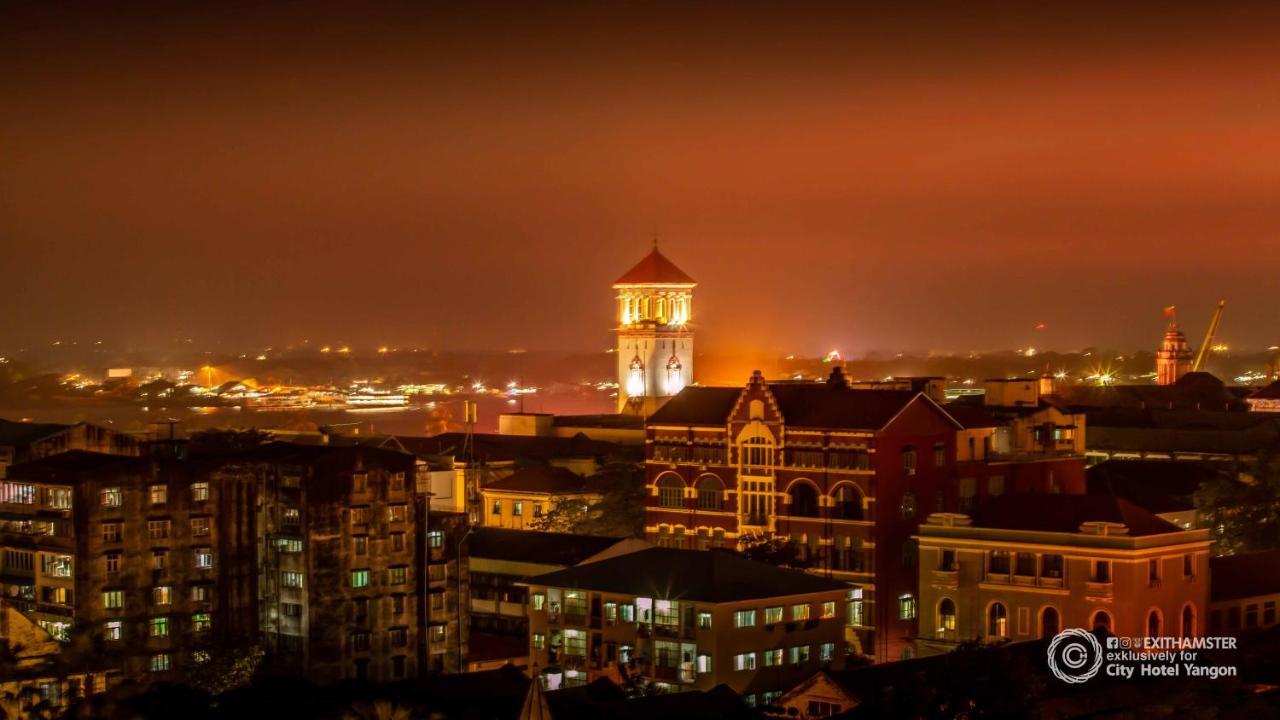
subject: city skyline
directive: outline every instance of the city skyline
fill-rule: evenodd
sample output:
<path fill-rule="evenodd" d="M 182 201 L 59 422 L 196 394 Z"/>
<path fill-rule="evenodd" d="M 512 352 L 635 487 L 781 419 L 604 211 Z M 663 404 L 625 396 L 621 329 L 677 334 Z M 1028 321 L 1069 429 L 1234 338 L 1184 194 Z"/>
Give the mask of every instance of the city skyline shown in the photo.
<path fill-rule="evenodd" d="M 1072 18 L 1064 7 L 998 13 L 939 9 L 928 14 L 815 7 L 801 13 L 708 6 L 621 5 L 534 9 L 398 8 L 357 22 L 336 9 L 296 7 L 77 9 L 75 22 L 47 8 L 9 8 L 3 24 L 6 168 L 0 179 L 1 242 L 13 268 L 6 292 L 21 309 L 0 331 L 0 345 L 23 346 L 73 337 L 158 345 L 176 336 L 253 345 L 315 337 L 367 346 L 593 351 L 609 346 L 609 280 L 647 251 L 656 229 L 662 249 L 701 282 L 698 332 L 704 347 L 810 354 L 1013 348 L 1150 347 L 1162 332 L 1161 307 L 1175 303 L 1194 341 L 1219 297 L 1229 299 L 1221 336 L 1235 346 L 1264 349 L 1280 340 L 1266 313 L 1269 270 L 1280 257 L 1273 151 L 1280 147 L 1268 8 L 1162 8 L 1139 5 Z"/>

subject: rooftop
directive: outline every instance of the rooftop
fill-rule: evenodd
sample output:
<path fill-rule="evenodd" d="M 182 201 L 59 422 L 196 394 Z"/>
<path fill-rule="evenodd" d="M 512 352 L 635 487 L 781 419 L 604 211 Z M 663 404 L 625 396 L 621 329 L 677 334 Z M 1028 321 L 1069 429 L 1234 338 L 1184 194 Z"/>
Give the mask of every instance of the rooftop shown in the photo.
<path fill-rule="evenodd" d="M 1086 472 L 1087 493 L 1098 495 L 1114 495 L 1132 502 L 1153 513 L 1181 512 L 1194 509 L 1193 495 L 1202 483 L 1214 479 L 1224 472 L 1213 463 L 1165 460 L 1109 460 L 1089 468 Z"/>
<path fill-rule="evenodd" d="M 467 545 L 470 557 L 541 564 L 566 566 L 575 565 L 619 543 L 619 538 L 486 527 L 475 527 Z"/>
<path fill-rule="evenodd" d="M 471 435 L 476 459 L 481 462 L 532 461 L 546 462 L 554 459 L 573 458 L 600 458 L 619 452 L 620 446 L 616 443 L 591 439 L 580 433 L 571 437 L 509 435 L 479 433 Z M 419 456 L 461 456 L 467 434 L 459 432 L 450 432 L 429 437 L 411 436 L 395 436 L 391 440 L 409 452 Z"/>
<path fill-rule="evenodd" d="M 1280 549 L 1228 556 L 1210 558 L 1211 601 L 1223 601 L 1262 596 L 1280 594 Z"/>
<path fill-rule="evenodd" d="M 732 410 L 742 392 L 742 388 L 730 387 L 713 387 L 691 386 L 683 389 L 649 417 L 649 424 L 696 425 L 706 425 L 721 426 L 725 425 Z"/>
<path fill-rule="evenodd" d="M 651 252 L 628 271 L 615 281 L 615 285 L 632 285 L 651 284 L 674 285 L 696 285 L 695 281 L 661 253 L 655 246 Z"/>
<path fill-rule="evenodd" d="M 1041 532 L 1078 533 L 1082 524 L 1092 522 L 1119 523 L 1128 527 L 1128 537 L 1162 534 L 1181 531 L 1179 527 L 1125 499 L 1109 495 L 1033 494 L 1007 494 L 988 499 L 979 504 L 972 516 L 972 525 L 976 527 Z"/>
<path fill-rule="evenodd" d="M 0 446 L 24 446 L 36 441 L 72 427 L 66 424 L 20 422 L 0 419 Z"/>
<path fill-rule="evenodd" d="M 548 465 L 532 465 L 523 468 L 506 477 L 485 485 L 481 490 L 491 490 L 503 492 L 519 492 L 539 494 L 581 494 L 590 492 L 584 477 L 564 468 Z"/>
<path fill-rule="evenodd" d="M 666 548 L 651 548 L 557 571 L 532 578 L 530 583 L 544 586 L 577 589 L 584 589 L 663 599 L 676 599 L 718 603 L 843 590 L 848 588 L 848 584 L 802 572 L 752 561 L 724 550 L 701 551 Z"/>

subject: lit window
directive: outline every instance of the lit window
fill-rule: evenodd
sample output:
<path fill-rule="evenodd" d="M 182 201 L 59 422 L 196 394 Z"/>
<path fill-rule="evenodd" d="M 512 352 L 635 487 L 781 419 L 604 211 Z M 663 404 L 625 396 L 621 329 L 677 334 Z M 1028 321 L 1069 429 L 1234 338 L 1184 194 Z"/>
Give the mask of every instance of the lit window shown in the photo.
<path fill-rule="evenodd" d="M 828 643 L 823 643 L 819 646 L 820 650 L 819 657 L 820 662 L 826 663 L 834 661 L 835 655 L 835 643 L 827 642 Z"/>
<path fill-rule="evenodd" d="M 149 668 L 151 672 L 162 672 L 170 670 L 171 666 L 171 653 L 158 653 L 151 656 Z"/>
<path fill-rule="evenodd" d="M 756 624 L 756 610 L 740 610 L 735 612 L 735 627 L 739 628 L 746 627 L 754 627 Z"/>
<path fill-rule="evenodd" d="M 439 548 L 443 546 L 444 535 L 442 531 L 436 530 L 428 532 L 428 545 L 432 548 Z"/>
<path fill-rule="evenodd" d="M 742 653 L 734 656 L 734 668 L 736 671 L 751 670 L 756 670 L 756 653 Z"/>
<path fill-rule="evenodd" d="M 122 639 L 122 631 L 123 625 L 122 621 L 116 620 L 105 622 L 103 626 L 103 636 L 105 640 L 112 641 L 118 641 Z"/>
<path fill-rule="evenodd" d="M 696 672 L 699 674 L 707 674 L 712 672 L 712 657 L 709 655 L 703 654 L 696 657 Z"/>
<path fill-rule="evenodd" d="M 193 602 L 208 602 L 210 594 L 208 586 L 202 585 L 197 585 L 192 587 L 191 598 Z"/>
<path fill-rule="evenodd" d="M 123 600 L 124 596 L 122 590 L 111 590 L 103 592 L 103 607 L 106 609 L 119 609 L 123 608 Z"/>
<path fill-rule="evenodd" d="M 916 470 L 917 464 L 916 452 L 913 447 L 909 446 L 902 449 L 902 459 L 904 471 L 908 474 L 914 474 Z"/>
<path fill-rule="evenodd" d="M 169 586 L 158 586 L 153 588 L 152 593 L 152 600 L 153 604 L 163 606 L 171 604 L 172 596 L 172 588 Z"/>
<path fill-rule="evenodd" d="M 769 625 L 775 624 L 782 621 L 783 613 L 783 609 L 780 605 L 775 607 L 767 607 L 764 611 L 764 624 Z"/>
<path fill-rule="evenodd" d="M 168 551 L 162 549 L 152 551 L 152 559 L 151 566 L 153 570 L 164 570 L 167 566 Z"/>
<path fill-rule="evenodd" d="M 825 601 L 822 605 L 822 611 L 821 618 L 825 619 L 834 618 L 836 613 L 836 601 Z"/>
<path fill-rule="evenodd" d="M 167 637 L 169 634 L 169 625 L 167 616 L 150 617 L 149 624 L 149 633 L 151 637 Z"/>
<path fill-rule="evenodd" d="M 407 512 L 407 506 L 404 504 L 387 505 L 387 522 L 403 522 L 406 520 Z"/>
<path fill-rule="evenodd" d="M 208 632 L 211 628 L 211 615 L 206 612 L 199 612 L 192 615 L 192 624 L 194 632 Z"/>
<path fill-rule="evenodd" d="M 364 588 L 369 586 L 369 570 L 365 569 L 360 569 L 358 570 L 352 570 L 350 574 L 350 583 L 352 588 Z"/>
<path fill-rule="evenodd" d="M 712 628 L 712 613 L 708 612 L 698 612 L 698 628 L 704 630 L 708 630 Z"/>
<path fill-rule="evenodd" d="M 793 664 L 800 664 L 808 662 L 810 658 L 810 645 L 803 645 L 801 646 L 794 646 L 789 649 L 789 662 Z"/>
<path fill-rule="evenodd" d="M 120 487 L 113 487 L 102 490 L 100 496 L 102 508 L 117 508 L 121 507 L 123 498 Z"/>
<path fill-rule="evenodd" d="M 761 653 L 763 657 L 763 665 L 766 667 L 777 666 L 783 664 L 783 649 L 779 648 L 764 651 Z"/>
<path fill-rule="evenodd" d="M 209 548 L 196 548 L 194 551 L 194 557 L 195 567 L 199 569 L 213 569 L 214 561 L 213 551 Z"/>
<path fill-rule="evenodd" d="M 905 620 L 916 618 L 917 612 L 917 605 L 915 597 L 909 593 L 899 596 L 899 618 Z"/>
<path fill-rule="evenodd" d="M 494 500 L 492 504 L 491 510 L 491 514 L 499 517 L 502 513 L 502 500 Z"/>
<path fill-rule="evenodd" d="M 191 523 L 192 535 L 197 537 L 209 535 L 211 530 L 211 522 L 209 518 L 192 518 Z"/>
<path fill-rule="evenodd" d="M 542 593 L 536 593 L 531 595 L 531 604 L 533 609 L 537 611 L 541 611 L 545 609 L 545 604 L 546 596 Z"/>
<path fill-rule="evenodd" d="M 512 515 L 517 517 L 522 516 L 523 512 L 523 501 L 513 501 L 512 506 Z"/>
<path fill-rule="evenodd" d="M 284 571 L 282 574 L 282 586 L 290 588 L 303 588 L 303 572 Z"/>
<path fill-rule="evenodd" d="M 282 514 L 282 523 L 286 525 L 299 525 L 301 521 L 299 508 L 288 507 L 283 509 Z"/>
<path fill-rule="evenodd" d="M 152 505 L 163 505 L 167 503 L 167 486 L 163 484 L 154 484 L 149 486 L 149 500 Z"/>
<path fill-rule="evenodd" d="M 294 554 L 303 552 L 303 540 L 299 538 L 279 538 L 277 542 L 278 548 L 281 552 Z"/>
<path fill-rule="evenodd" d="M 545 648 L 545 635 L 541 633 L 532 633 L 532 648 L 536 650 L 541 650 Z"/>
<path fill-rule="evenodd" d="M 206 482 L 196 482 L 191 485 L 191 498 L 192 502 L 204 502 L 209 500 L 209 484 Z"/>
<path fill-rule="evenodd" d="M 810 605 L 806 603 L 801 604 L 796 604 L 791 606 L 791 620 L 796 621 L 808 620 L 810 616 Z"/>

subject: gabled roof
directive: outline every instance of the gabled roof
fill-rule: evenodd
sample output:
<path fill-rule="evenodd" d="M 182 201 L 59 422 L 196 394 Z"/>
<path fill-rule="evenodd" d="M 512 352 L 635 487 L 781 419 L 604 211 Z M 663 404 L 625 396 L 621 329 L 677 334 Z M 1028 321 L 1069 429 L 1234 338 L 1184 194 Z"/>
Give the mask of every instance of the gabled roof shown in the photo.
<path fill-rule="evenodd" d="M 787 425 L 795 427 L 836 428 L 879 430 L 886 425 L 921 393 L 909 390 L 872 390 L 854 389 L 825 382 L 811 383 L 786 383 L 770 384 L 769 388 Z"/>
<path fill-rule="evenodd" d="M 585 478 L 565 468 L 547 465 L 532 465 L 523 468 L 506 477 L 485 485 L 481 490 L 490 490 L 510 492 L 521 492 L 543 494 L 579 494 L 589 492 Z"/>
<path fill-rule="evenodd" d="M 648 425 L 697 425 L 726 426 L 730 414 L 742 392 L 742 388 L 689 386 L 683 389 L 648 418 Z"/>
<path fill-rule="evenodd" d="M 1280 594 L 1280 549 L 1210 558 L 1210 594 L 1213 602 Z"/>
<path fill-rule="evenodd" d="M 1110 495 L 1033 494 L 1007 494 L 983 500 L 972 514 L 972 525 L 976 527 L 1041 532 L 1078 533 L 1081 525 L 1087 522 L 1121 523 L 1128 527 L 1130 537 L 1178 532 L 1182 529 L 1129 501 Z"/>
<path fill-rule="evenodd" d="M 569 458 L 600 458 L 619 452 L 620 446 L 616 443 L 591 439 L 580 433 L 572 437 L 548 436 L 526 436 L 491 434 L 473 434 L 472 441 L 476 460 L 483 462 L 513 461 L 517 460 L 536 461 L 546 461 Z M 419 456 L 461 456 L 466 438 L 466 433 L 450 432 L 428 437 L 412 436 L 395 436 L 395 440 L 407 451 Z"/>
<path fill-rule="evenodd" d="M 1280 399 L 1280 380 L 1277 380 L 1259 389 L 1248 395 L 1248 399 Z"/>
<path fill-rule="evenodd" d="M 668 285 L 693 285 L 697 283 L 662 254 L 656 248 L 615 282 L 615 285 L 659 284 Z"/>
<path fill-rule="evenodd" d="M 723 550 L 700 551 L 665 548 L 651 548 L 538 576 L 528 581 L 533 584 L 554 587 L 602 591 L 665 599 L 682 599 L 716 603 L 785 596 L 847 589 L 848 584 L 802 572 L 753 561 Z"/>

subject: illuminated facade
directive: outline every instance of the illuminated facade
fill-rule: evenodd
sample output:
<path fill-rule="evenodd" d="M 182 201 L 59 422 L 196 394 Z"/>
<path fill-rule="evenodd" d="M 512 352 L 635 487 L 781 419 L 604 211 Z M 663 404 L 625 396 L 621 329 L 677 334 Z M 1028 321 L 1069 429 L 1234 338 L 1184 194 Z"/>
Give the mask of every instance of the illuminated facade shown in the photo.
<path fill-rule="evenodd" d="M 647 539 L 658 545 L 678 548 L 739 547 L 767 538 L 785 540 L 808 570 L 849 584 L 848 642 L 853 651 L 883 661 L 909 656 L 916 631 L 917 583 L 914 531 L 928 513 L 967 505 L 976 495 L 1030 492 L 1083 493 L 1083 459 L 1050 434 L 1037 452 L 974 455 L 967 438 L 1003 429 L 1009 445 L 1021 447 L 1013 420 L 989 419 L 978 423 L 968 411 L 963 422 L 922 392 L 904 389 L 854 389 L 838 367 L 826 382 L 767 382 L 758 371 L 744 387 L 689 387 L 646 420 Z M 1038 405 L 1020 409 L 1035 414 L 1043 412 Z"/>
<path fill-rule="evenodd" d="M 692 297 L 695 281 L 659 252 L 655 246 L 652 252 L 614 283 L 618 305 L 618 411 L 648 415 L 692 381 L 693 364 Z"/>
<path fill-rule="evenodd" d="M 1203 636 L 1209 597 L 1210 540 L 1207 529 L 1184 530 L 1126 501 L 1105 495 L 1027 495 L 996 497 L 981 504 L 970 513 L 932 513 L 919 529 L 919 631 L 916 648 L 923 655 L 946 652 L 967 641 L 1014 642 L 1051 638 L 1065 628 L 1104 629 L 1123 637 Z"/>
<path fill-rule="evenodd" d="M 1157 384 L 1164 385 L 1170 385 L 1176 383 L 1179 378 L 1191 371 L 1193 363 L 1193 357 L 1185 336 L 1175 321 L 1168 326 L 1160 349 L 1156 355 L 1156 362 Z"/>

